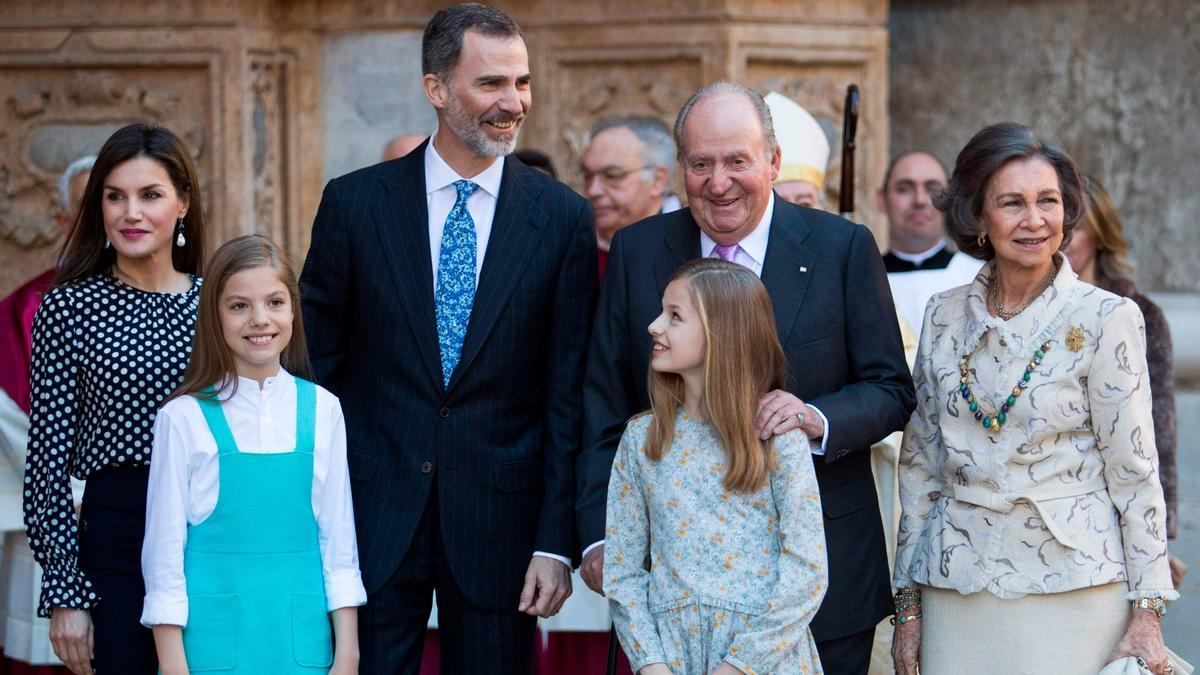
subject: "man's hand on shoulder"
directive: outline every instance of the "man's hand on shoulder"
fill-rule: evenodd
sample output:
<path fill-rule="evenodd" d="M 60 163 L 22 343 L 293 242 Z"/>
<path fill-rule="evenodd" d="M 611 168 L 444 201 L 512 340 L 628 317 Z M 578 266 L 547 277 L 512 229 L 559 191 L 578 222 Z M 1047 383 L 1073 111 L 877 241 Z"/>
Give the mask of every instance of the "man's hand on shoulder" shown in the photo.
<path fill-rule="evenodd" d="M 823 421 L 820 415 L 812 408 L 791 393 L 777 389 L 766 394 L 760 399 L 756 419 L 756 429 L 760 439 L 765 440 L 774 436 L 778 436 L 798 428 L 802 430 L 810 440 L 821 439 L 825 433 Z M 803 413 L 803 423 L 802 425 L 799 413 Z"/>
<path fill-rule="evenodd" d="M 520 598 L 518 610 L 530 615 L 548 618 L 557 614 L 572 591 L 572 585 L 569 567 L 560 561 L 543 556 L 532 556 L 525 578 L 525 582 Z"/>

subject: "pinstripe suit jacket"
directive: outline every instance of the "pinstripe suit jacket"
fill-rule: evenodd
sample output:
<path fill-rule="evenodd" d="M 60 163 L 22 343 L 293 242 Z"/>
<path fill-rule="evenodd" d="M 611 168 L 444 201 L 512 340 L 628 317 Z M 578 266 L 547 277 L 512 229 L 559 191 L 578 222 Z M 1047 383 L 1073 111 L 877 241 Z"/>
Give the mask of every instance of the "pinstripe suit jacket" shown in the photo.
<path fill-rule="evenodd" d="M 915 396 L 887 280 L 876 244 L 868 229 L 819 210 L 800 208 L 776 196 L 761 279 L 771 298 L 779 337 L 789 362 L 789 391 L 822 411 L 829 421 L 826 456 L 813 456 L 821 495 L 829 565 L 829 589 L 811 627 L 817 641 L 836 639 L 869 629 L 892 610 L 886 552 L 869 456 L 869 446 L 904 426 L 915 407 Z M 613 457 L 628 417 L 649 407 L 647 376 L 652 345 L 646 328 L 661 310 L 661 298 L 671 274 L 679 265 L 700 255 L 699 229 L 688 209 L 648 218 L 617 233 L 612 244 L 592 338 L 585 387 L 585 441 L 580 458 L 577 512 L 582 546 L 604 539 L 606 492 Z"/>
<path fill-rule="evenodd" d="M 368 593 L 376 591 L 397 569 L 407 551 L 435 479 L 442 534 L 449 563 L 468 602 L 485 609 L 516 608 L 525 571 L 535 550 L 577 558 L 573 511 L 574 465 L 581 437 L 581 386 L 597 280 L 593 217 L 589 204 L 562 184 L 507 157 L 494 219 L 460 361 L 444 388 L 437 337 L 422 146 L 405 157 L 362 169 L 331 181 L 323 192 L 301 281 L 304 319 L 316 380 L 340 397 L 348 433 L 348 456 L 363 577 Z"/>

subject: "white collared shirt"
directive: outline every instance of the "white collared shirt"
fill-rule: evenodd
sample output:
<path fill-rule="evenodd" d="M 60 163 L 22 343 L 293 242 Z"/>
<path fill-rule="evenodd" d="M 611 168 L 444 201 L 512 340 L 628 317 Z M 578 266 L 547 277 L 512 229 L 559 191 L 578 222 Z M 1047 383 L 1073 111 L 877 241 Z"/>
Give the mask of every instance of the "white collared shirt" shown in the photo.
<path fill-rule="evenodd" d="M 763 214 L 759 222 L 753 230 L 737 243 L 739 247 L 735 255 L 734 262 L 752 270 L 757 276 L 761 277 L 766 253 L 774 208 L 775 195 L 772 191 Z M 701 245 L 701 256 L 706 258 L 716 257 L 713 250 L 717 244 L 702 229 L 700 233 Z"/>
<path fill-rule="evenodd" d="M 189 526 L 202 523 L 214 512 L 221 489 L 217 443 L 194 396 L 182 396 L 164 405 L 155 419 L 142 564 L 146 593 L 141 621 L 145 625 L 186 625 L 188 620 L 188 596 L 183 562 Z M 368 599 L 361 579 L 346 454 L 346 432 L 338 398 L 317 386 L 311 506 L 317 521 L 327 610 L 364 605 Z M 276 376 L 267 379 L 261 389 L 256 381 L 239 377 L 236 393 L 221 405 L 239 451 L 249 454 L 287 453 L 295 450 L 297 380 L 282 368 Z"/>
<path fill-rule="evenodd" d="M 476 237 L 476 284 L 478 282 L 491 232 L 503 174 L 504 164 L 503 158 L 496 158 L 489 167 L 470 179 L 461 176 L 445 162 L 434 147 L 435 134 L 426 145 L 424 164 L 430 248 L 434 286 L 436 290 L 441 245 L 446 220 L 457 199 L 457 189 L 453 184 L 459 180 L 470 180 L 479 186 L 467 200 L 467 209 L 475 225 Z"/>
<path fill-rule="evenodd" d="M 890 252 L 896 257 L 909 262 L 918 267 L 924 262 L 931 258 L 945 248 L 947 241 L 943 238 L 931 248 L 925 251 L 917 253 L 909 253 L 892 248 Z"/>

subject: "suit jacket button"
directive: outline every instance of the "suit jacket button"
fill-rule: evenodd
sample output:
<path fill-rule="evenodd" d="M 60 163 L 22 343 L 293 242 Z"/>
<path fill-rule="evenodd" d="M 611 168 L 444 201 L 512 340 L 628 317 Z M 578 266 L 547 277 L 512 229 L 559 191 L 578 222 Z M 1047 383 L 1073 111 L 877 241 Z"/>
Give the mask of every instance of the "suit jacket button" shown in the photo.
<path fill-rule="evenodd" d="M 449 417 L 450 411 L 448 407 L 442 407 L 439 411 L 439 416 L 444 419 Z"/>
<path fill-rule="evenodd" d="M 431 473 L 433 467 L 431 462 L 426 461 L 420 465 L 420 469 L 422 473 L 427 474 Z"/>

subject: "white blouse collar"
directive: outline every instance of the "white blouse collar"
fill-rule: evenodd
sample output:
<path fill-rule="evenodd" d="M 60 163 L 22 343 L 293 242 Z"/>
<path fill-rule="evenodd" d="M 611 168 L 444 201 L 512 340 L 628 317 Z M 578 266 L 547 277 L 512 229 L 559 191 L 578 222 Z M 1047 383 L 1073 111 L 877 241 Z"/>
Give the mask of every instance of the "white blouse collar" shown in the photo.
<path fill-rule="evenodd" d="M 989 328 L 998 331 L 1012 352 L 1022 358 L 1029 357 L 1025 352 L 1030 351 L 1053 337 L 1081 283 L 1067 261 L 1066 256 L 1060 252 L 1055 254 L 1060 262 L 1060 268 L 1051 285 L 1023 311 L 1015 317 L 1007 321 L 990 314 L 988 310 L 988 291 L 995 267 L 994 259 L 985 264 L 970 286 L 966 301 L 967 309 L 960 355 L 969 355 L 975 351 Z"/>

